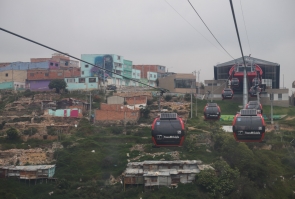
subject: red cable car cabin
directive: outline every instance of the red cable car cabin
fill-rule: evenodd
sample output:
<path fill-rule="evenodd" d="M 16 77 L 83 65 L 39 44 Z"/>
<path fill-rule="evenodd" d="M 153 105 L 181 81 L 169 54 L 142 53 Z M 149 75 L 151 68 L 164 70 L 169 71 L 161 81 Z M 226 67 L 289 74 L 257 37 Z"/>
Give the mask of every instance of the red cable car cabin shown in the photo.
<path fill-rule="evenodd" d="M 161 113 L 159 117 L 155 118 L 152 124 L 152 133 L 151 131 L 152 136 L 152 140 L 155 146 L 159 147 L 164 146 L 182 146 L 185 136 L 185 128 L 183 120 L 179 117 L 178 118 L 177 113 Z"/>
<path fill-rule="evenodd" d="M 253 86 L 249 89 L 249 93 L 251 97 L 256 97 L 257 95 L 257 90 L 260 95 L 261 91 L 261 88 Z"/>
<path fill-rule="evenodd" d="M 221 112 L 220 107 L 216 104 L 218 103 L 207 103 L 207 104 L 204 108 L 204 116 L 205 120 L 219 120 L 220 118 Z"/>
<path fill-rule="evenodd" d="M 246 109 L 255 109 L 260 111 L 262 115 L 263 113 L 263 109 L 261 103 L 258 103 L 258 101 L 249 101 L 247 105 L 246 103 Z"/>
<path fill-rule="evenodd" d="M 231 81 L 231 86 L 234 87 L 239 87 L 239 79 L 237 78 L 232 78 Z"/>
<path fill-rule="evenodd" d="M 257 110 L 251 109 L 242 109 L 240 113 L 236 114 L 233 121 L 232 125 L 234 137 L 235 137 L 236 141 L 243 142 L 260 142 L 264 139 L 265 131 L 265 123 L 264 119 L 261 114 L 257 113 Z"/>
<path fill-rule="evenodd" d="M 225 99 L 232 99 L 233 97 L 233 90 L 229 88 L 224 88 L 226 89 L 223 89 L 222 93 L 222 97 L 223 101 Z"/>

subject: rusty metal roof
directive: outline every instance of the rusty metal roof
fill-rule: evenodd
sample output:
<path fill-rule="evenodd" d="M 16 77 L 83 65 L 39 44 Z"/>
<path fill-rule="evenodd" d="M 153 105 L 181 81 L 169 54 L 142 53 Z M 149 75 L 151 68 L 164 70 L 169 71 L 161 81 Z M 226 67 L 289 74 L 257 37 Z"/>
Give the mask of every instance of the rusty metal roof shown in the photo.
<path fill-rule="evenodd" d="M 53 168 L 56 166 L 54 165 L 37 165 L 21 166 L 15 166 L 11 165 L 9 166 L 1 166 L 0 169 L 18 170 L 22 170 L 31 171 L 38 170 L 42 169 L 41 170 Z"/>
<path fill-rule="evenodd" d="M 158 165 L 169 164 L 167 165 L 174 164 L 181 164 L 179 165 L 186 164 L 184 165 L 198 164 L 196 165 L 202 164 L 202 161 L 200 160 L 183 160 L 167 161 L 152 161 L 146 160 L 148 161 L 138 162 L 129 162 L 127 165 L 127 167 L 137 166 L 150 165 Z"/>

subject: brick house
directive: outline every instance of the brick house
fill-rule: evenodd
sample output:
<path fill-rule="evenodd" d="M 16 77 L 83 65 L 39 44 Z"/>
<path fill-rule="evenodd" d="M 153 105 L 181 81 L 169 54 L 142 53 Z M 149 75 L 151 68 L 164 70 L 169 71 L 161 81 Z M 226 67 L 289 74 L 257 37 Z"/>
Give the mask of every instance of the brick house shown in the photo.
<path fill-rule="evenodd" d="M 136 123 L 138 120 L 140 116 L 140 110 L 138 109 L 132 110 L 121 104 L 106 104 L 102 103 L 100 109 L 101 110 L 95 110 L 95 122 L 111 122 L 109 123 L 115 122 L 119 122 L 117 121 L 123 122 L 127 122 Z"/>

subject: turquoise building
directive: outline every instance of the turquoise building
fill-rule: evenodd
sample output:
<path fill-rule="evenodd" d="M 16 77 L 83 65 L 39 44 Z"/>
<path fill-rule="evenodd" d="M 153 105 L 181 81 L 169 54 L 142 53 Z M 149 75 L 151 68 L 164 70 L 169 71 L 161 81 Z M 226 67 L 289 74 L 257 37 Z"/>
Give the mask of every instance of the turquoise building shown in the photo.
<path fill-rule="evenodd" d="M 82 60 L 90 63 L 97 66 L 97 67 L 88 64 L 83 62 L 81 62 L 81 77 L 98 77 L 99 79 L 99 83 L 102 85 L 103 80 L 109 80 L 112 81 L 107 83 L 109 84 L 114 84 L 118 86 L 124 85 L 123 84 L 123 77 L 119 75 L 122 75 L 123 75 L 123 69 L 124 61 L 123 56 L 116 55 L 112 54 L 82 54 L 81 57 Z M 120 74 L 118 75 L 114 74 L 115 73 Z M 105 69 L 105 71 L 103 70 L 101 69 Z"/>
<path fill-rule="evenodd" d="M 98 77 L 79 77 L 77 78 L 66 78 L 64 79 L 67 84 L 67 88 L 69 91 L 76 90 L 97 90 L 99 87 L 99 82 Z"/>
<path fill-rule="evenodd" d="M 130 80 L 131 79 L 126 79 L 129 78 L 132 78 L 132 61 L 128 60 L 124 60 L 123 69 L 123 76 L 126 77 L 127 77 L 127 78 L 124 78 L 122 84 L 123 82 L 123 85 L 127 86 L 131 86 L 132 84 Z"/>

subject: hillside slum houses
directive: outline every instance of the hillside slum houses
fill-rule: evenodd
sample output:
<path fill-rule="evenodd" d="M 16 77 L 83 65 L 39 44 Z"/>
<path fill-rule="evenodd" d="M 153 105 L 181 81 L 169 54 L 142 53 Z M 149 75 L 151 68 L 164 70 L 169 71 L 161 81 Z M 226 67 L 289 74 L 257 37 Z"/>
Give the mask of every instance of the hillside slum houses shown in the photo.
<path fill-rule="evenodd" d="M 184 161 L 180 160 L 175 161 L 154 161 L 132 162 L 128 163 L 125 171 L 124 178 L 124 185 L 144 185 L 145 187 L 156 186 L 177 186 L 178 183 L 192 183 L 195 179 L 195 175 L 205 168 L 212 169 L 214 169 L 210 166 L 206 164 L 206 168 L 202 165 L 202 161 L 196 160 L 186 160 Z"/>
<path fill-rule="evenodd" d="M 34 180 L 41 179 L 48 179 L 53 178 L 53 177 L 55 173 L 55 165 L 39 165 L 19 166 L 15 166 L 11 165 L 13 166 L 0 166 L 0 178 L 6 178 L 13 177 L 21 179 L 29 180 L 34 179 Z"/>

